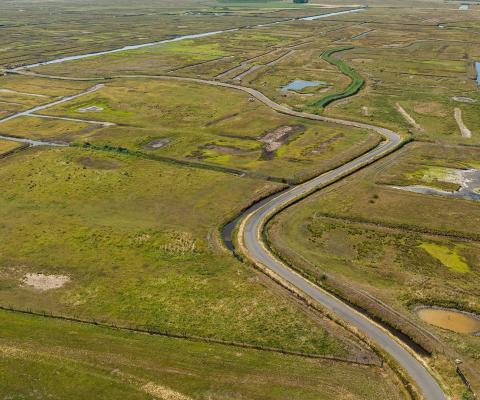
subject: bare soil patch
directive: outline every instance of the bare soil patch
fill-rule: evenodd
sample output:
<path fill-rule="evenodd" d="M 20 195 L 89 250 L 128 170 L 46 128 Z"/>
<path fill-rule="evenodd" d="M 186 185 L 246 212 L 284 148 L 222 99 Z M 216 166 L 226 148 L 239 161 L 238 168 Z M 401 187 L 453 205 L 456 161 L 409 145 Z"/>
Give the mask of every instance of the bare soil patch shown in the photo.
<path fill-rule="evenodd" d="M 264 143 L 263 149 L 264 151 L 264 155 L 272 155 L 279 148 L 294 134 L 300 133 L 305 130 L 304 126 L 300 125 L 294 126 L 281 126 L 270 131 L 260 138 L 260 142 Z"/>
<path fill-rule="evenodd" d="M 118 161 L 104 159 L 92 157 L 81 157 L 76 160 L 79 164 L 85 167 L 90 168 L 105 170 L 111 170 L 120 168 L 122 165 L 122 163 Z"/>
<path fill-rule="evenodd" d="M 169 138 L 161 138 L 152 141 L 146 145 L 145 144 L 144 149 L 149 150 L 157 150 L 164 147 L 170 143 L 171 143 L 171 139 Z"/>
<path fill-rule="evenodd" d="M 459 96 L 456 96 L 452 97 L 453 100 L 459 102 L 470 104 L 472 104 L 476 102 L 476 100 L 467 97 Z"/>
<path fill-rule="evenodd" d="M 83 113 L 88 112 L 99 112 L 103 111 L 103 109 L 102 107 L 94 106 L 89 106 L 87 107 L 81 108 L 76 111 Z"/>
<path fill-rule="evenodd" d="M 41 291 L 45 291 L 59 288 L 70 282 L 70 277 L 63 275 L 47 275 L 39 273 L 27 273 L 22 280 L 22 284 L 25 286 L 31 286 L 36 289 Z"/>
<path fill-rule="evenodd" d="M 150 395 L 165 400 L 190 400 L 190 398 L 180 393 L 166 387 L 156 384 L 152 382 L 149 382 L 142 387 L 142 391 L 143 390 Z"/>
<path fill-rule="evenodd" d="M 462 110 L 459 108 L 455 108 L 454 111 L 454 116 L 461 133 L 462 137 L 469 138 L 471 138 L 472 134 L 472 133 L 466 126 L 463 121 L 462 116 Z"/>

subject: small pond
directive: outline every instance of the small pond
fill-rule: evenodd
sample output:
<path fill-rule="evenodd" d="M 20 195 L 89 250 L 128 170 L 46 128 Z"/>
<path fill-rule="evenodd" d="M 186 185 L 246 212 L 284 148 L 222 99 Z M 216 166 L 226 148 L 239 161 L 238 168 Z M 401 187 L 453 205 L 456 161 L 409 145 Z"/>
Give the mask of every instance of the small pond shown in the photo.
<path fill-rule="evenodd" d="M 473 314 L 452 309 L 447 309 L 435 307 L 417 307 L 416 313 L 420 319 L 432 325 L 459 333 L 468 334 L 476 334 L 480 333 L 480 317 Z"/>
<path fill-rule="evenodd" d="M 325 86 L 329 85 L 328 84 L 327 82 L 317 81 L 295 80 L 280 89 L 283 91 L 298 91 L 308 87 Z"/>
<path fill-rule="evenodd" d="M 464 11 L 469 10 L 469 5 L 467 4 L 463 4 L 459 6 L 459 10 Z"/>
<path fill-rule="evenodd" d="M 476 62 L 475 64 L 476 72 L 476 79 L 477 85 L 479 85 L 480 87 L 480 62 Z"/>
<path fill-rule="evenodd" d="M 429 195 L 436 195 L 454 198 L 461 198 L 471 200 L 480 201 L 480 170 L 476 169 L 467 169 L 463 170 L 459 169 L 452 169 L 455 179 L 453 180 L 447 179 L 446 181 L 458 183 L 459 185 L 459 189 L 451 192 L 432 187 L 420 185 L 402 186 L 390 186 L 393 188 L 418 193 Z"/>

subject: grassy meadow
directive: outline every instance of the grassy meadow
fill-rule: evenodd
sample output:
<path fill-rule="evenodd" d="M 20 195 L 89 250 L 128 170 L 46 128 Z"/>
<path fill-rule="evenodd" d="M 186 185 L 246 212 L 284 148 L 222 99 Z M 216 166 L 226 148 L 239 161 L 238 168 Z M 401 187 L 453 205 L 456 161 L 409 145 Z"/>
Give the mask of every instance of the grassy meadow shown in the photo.
<path fill-rule="evenodd" d="M 248 349 L 140 334 L 1 311 L 0 346 L 0 377 L 3 383 L 0 389 L 0 396 L 13 396 L 27 399 L 40 397 L 82 399 L 94 393 L 97 399 L 213 399 L 238 398 L 261 399 L 336 399 L 340 397 L 369 400 L 386 398 L 399 400 L 403 398 L 388 371 L 382 368 L 373 366 L 359 366 L 327 360 L 306 358 Z M 374 385 L 368 383 L 380 376 L 384 378 Z"/>
<path fill-rule="evenodd" d="M 381 138 L 372 132 L 281 115 L 241 91 L 195 83 L 161 79 L 156 75 L 214 80 L 255 88 L 276 102 L 295 109 L 384 126 L 411 136 L 415 143 L 283 211 L 268 226 L 268 238 L 276 252 L 300 271 L 327 287 L 337 281 L 351 297 L 360 290 L 377 298 L 393 310 L 436 335 L 453 352 L 428 359 L 447 384 L 453 400 L 459 400 L 466 389 L 454 371 L 453 359 L 459 357 L 475 388 L 479 381 L 480 337 L 458 334 L 424 324 L 415 314 L 416 305 L 435 305 L 479 313 L 480 211 L 477 201 L 407 192 L 394 186 L 421 185 L 451 192 L 460 188 L 454 170 L 479 168 L 480 97 L 473 63 L 480 60 L 478 32 L 480 13 L 478 4 L 459 12 L 457 2 L 422 0 L 402 2 L 368 0 L 366 11 L 310 21 L 274 22 L 346 9 L 346 2 L 295 4 L 289 1 L 136 1 L 97 2 L 70 0 L 46 7 L 44 1 L 15 0 L 3 5 L 0 21 L 0 71 L 30 63 L 168 39 L 182 35 L 238 28 L 230 32 L 36 68 L 31 71 L 57 78 L 7 73 L 0 76 L 0 118 L 83 91 L 99 82 L 106 85 L 99 90 L 40 112 L 54 118 L 20 117 L 0 124 L 0 134 L 70 143 L 68 148 L 37 147 L 10 154 L 19 145 L 0 140 L 0 306 L 180 335 L 198 336 L 342 358 L 375 358 L 370 349 L 333 321 L 313 313 L 260 273 L 227 253 L 220 239 L 220 228 L 253 202 L 285 186 L 277 182 L 297 183 L 333 168 L 375 147 Z M 0 382 L 0 397 L 31 398 L 112 398 L 213 399 L 401 399 L 404 391 L 387 369 L 148 335 L 0 310 Z M 319 81 L 319 85 L 297 90 L 281 90 L 293 80 Z M 114 123 L 108 127 L 93 121 Z"/>
<path fill-rule="evenodd" d="M 167 157 L 191 162 L 231 168 L 259 177 L 273 177 L 290 181 L 301 181 L 332 168 L 370 149 L 379 143 L 380 137 L 372 132 L 285 116 L 274 111 L 240 91 L 194 83 L 150 79 L 125 79 L 109 82 L 103 89 L 41 112 L 46 115 L 112 122 L 118 126 L 102 127 L 91 124 L 84 126 L 79 122 L 56 120 L 33 120 L 29 117 L 8 121 L 0 126 L 0 130 L 5 133 L 14 132 L 17 136 L 34 130 L 36 135 L 44 137 L 43 130 L 54 138 L 74 142 L 81 145 L 86 142 L 98 146 L 121 147 L 155 156 Z M 289 131 L 283 133 L 279 132 L 286 127 Z M 32 129 L 32 121 L 37 126 Z"/>
<path fill-rule="evenodd" d="M 0 161 L 0 172 L 5 183 L 0 196 L 2 225 L 0 304 L 40 312 L 44 311 L 130 326 L 145 327 L 167 332 L 219 338 L 324 354 L 346 355 L 349 349 L 328 330 L 328 323 L 319 325 L 306 315 L 298 312 L 298 307 L 288 299 L 268 289 L 258 274 L 225 252 L 220 244 L 219 227 L 254 200 L 276 189 L 279 185 L 203 170 L 173 166 L 166 163 L 72 148 L 68 149 L 34 149 Z M 51 278 L 63 275 L 69 279 L 63 286 L 48 290 L 25 282 L 29 274 L 43 274 Z"/>

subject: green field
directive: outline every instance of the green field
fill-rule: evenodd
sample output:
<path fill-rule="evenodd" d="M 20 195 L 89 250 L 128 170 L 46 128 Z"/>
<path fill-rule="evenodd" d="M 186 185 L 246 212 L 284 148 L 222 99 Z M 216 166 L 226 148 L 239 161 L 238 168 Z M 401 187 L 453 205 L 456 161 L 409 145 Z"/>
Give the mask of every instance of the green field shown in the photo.
<path fill-rule="evenodd" d="M 479 314 L 480 214 L 478 201 L 447 196 L 437 191 L 456 192 L 464 183 L 459 172 L 480 168 L 480 97 L 474 64 L 480 60 L 480 6 L 472 3 L 467 11 L 458 10 L 460 3 L 435 0 L 367 0 L 365 11 L 308 21 L 295 19 L 353 8 L 345 1 L 299 4 L 288 1 L 153 0 L 88 2 L 77 0 L 57 2 L 14 0 L 3 4 L 0 23 L 0 135 L 65 143 L 69 147 L 27 147 L 0 140 L 0 307 L 38 313 L 0 312 L 0 378 L 1 398 L 160 398 L 168 400 L 209 399 L 406 399 L 403 387 L 388 368 L 313 358 L 311 354 L 378 363 L 379 359 L 356 335 L 293 297 L 290 293 L 227 251 L 221 239 L 221 228 L 248 206 L 267 195 L 338 167 L 380 144 L 381 136 L 366 130 L 294 117 L 275 111 L 244 91 L 214 85 L 217 81 L 255 89 L 283 107 L 390 128 L 413 141 L 386 158 L 306 198 L 273 218 L 266 236 L 276 253 L 301 273 L 412 337 L 434 353 L 426 361 L 440 377 L 452 400 L 466 400 L 469 395 L 454 368 L 454 360 L 461 357 L 466 375 L 476 391 L 480 384 L 480 337 L 458 334 L 423 323 L 414 311 L 417 305 L 436 305 Z M 7 69 L 32 63 L 220 30 L 229 32 L 37 67 L 18 75 Z M 2 122 L 2 118 L 88 90 L 99 83 L 100 89 L 48 109 Z M 113 326 L 201 339 L 196 341 L 117 330 Z M 207 343 L 206 338 L 271 349 L 264 351 Z M 282 89 L 294 80 L 316 81 L 320 84 L 297 90 Z M 437 190 L 436 195 L 415 193 L 404 186 L 420 186 Z M 308 357 L 285 355 L 281 351 L 309 353 Z M 88 323 L 62 321 L 51 316 L 74 318 Z M 182 81 L 177 78 L 194 78 L 205 82 Z"/>
<path fill-rule="evenodd" d="M 379 143 L 381 137 L 370 132 L 286 116 L 273 111 L 258 101 L 239 91 L 202 84 L 163 80 L 130 79 L 111 81 L 103 88 L 72 101 L 41 111 L 45 115 L 115 123 L 116 126 L 103 127 L 98 124 L 26 117 L 17 118 L 0 124 L 0 132 L 17 136 L 73 142 L 81 145 L 86 142 L 96 146 L 121 147 L 153 156 L 173 158 L 186 162 L 234 169 L 258 177 L 271 177 L 293 181 L 301 181 L 332 168 L 366 151 Z M 155 143 L 163 140 L 165 144 L 155 147 Z M 275 140 L 275 132 L 279 132 L 279 137 Z M 281 133 L 286 128 L 291 131 Z"/>
<path fill-rule="evenodd" d="M 94 393 L 97 399 L 204 399 L 246 398 L 253 399 L 336 399 L 340 397 L 370 400 L 375 399 L 402 399 L 386 369 L 374 366 L 356 366 L 348 363 L 286 355 L 242 348 L 126 332 L 74 323 L 1 311 L 0 316 L 1 323 L 0 334 L 0 377 L 3 383 L 0 389 L 0 397 L 35 398 L 39 397 L 81 399 Z M 374 386 L 367 383 L 379 376 L 385 378 Z M 346 383 L 339 386 L 338 381 Z"/>
<path fill-rule="evenodd" d="M 438 165 L 453 168 L 465 168 L 476 164 L 479 149 L 456 147 L 447 148 L 426 144 L 407 145 L 395 158 L 385 160 L 307 199 L 283 212 L 270 223 L 268 233 L 270 243 L 283 258 L 316 281 L 356 303 L 400 329 L 406 328 L 403 320 L 386 308 L 368 299 L 357 291 L 367 292 L 417 324 L 433 331 L 461 354 L 468 366 L 471 379 L 476 382 L 478 369 L 475 365 L 480 353 L 479 337 L 463 335 L 430 327 L 419 320 L 413 309 L 418 305 L 436 305 L 480 313 L 480 305 L 477 293 L 477 283 L 480 276 L 480 251 L 478 226 L 476 222 L 479 210 L 477 202 L 408 192 L 392 188 L 391 185 L 417 184 L 422 171 L 430 171 L 430 176 L 440 177 Z M 418 332 L 407 330 L 410 335 L 422 340 Z M 438 186 L 437 181 L 423 184 Z"/>
<path fill-rule="evenodd" d="M 163 331 L 249 342 L 327 354 L 344 354 L 345 350 L 339 341 L 321 327 L 296 313 L 294 304 L 271 293 L 261 284 L 255 272 L 241 264 L 222 249 L 218 231 L 220 226 L 256 198 L 274 190 L 277 185 L 234 176 L 123 156 L 102 154 L 80 149 L 45 150 L 29 151 L 1 161 L 0 173 L 5 181 L 0 199 L 3 238 L 1 248 L 2 281 L 0 295 L 0 303 L 22 309 L 30 309 L 105 321 L 122 325 L 148 327 Z M 66 276 L 71 280 L 64 286 L 54 290 L 42 290 L 21 283 L 26 275 L 39 273 L 50 276 Z"/>

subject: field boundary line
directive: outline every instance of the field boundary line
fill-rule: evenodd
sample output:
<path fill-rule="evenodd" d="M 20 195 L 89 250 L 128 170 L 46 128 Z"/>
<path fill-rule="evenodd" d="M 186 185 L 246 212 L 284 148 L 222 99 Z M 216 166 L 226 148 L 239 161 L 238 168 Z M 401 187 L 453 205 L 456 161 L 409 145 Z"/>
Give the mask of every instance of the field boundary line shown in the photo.
<path fill-rule="evenodd" d="M 246 343 L 215 338 L 192 335 L 163 331 L 153 328 L 145 328 L 126 326 L 95 320 L 83 319 L 78 317 L 55 314 L 47 312 L 17 309 L 10 307 L 0 305 L 0 310 L 20 314 L 30 315 L 36 317 L 45 318 L 64 321 L 109 329 L 156 336 L 166 337 L 174 339 L 181 339 L 198 342 L 221 345 L 225 346 L 276 353 L 286 355 L 314 359 L 319 359 L 329 361 L 340 362 L 357 365 L 373 366 L 382 367 L 381 363 L 362 361 L 359 359 L 352 359 L 333 356 L 302 352 L 273 347 L 266 346 L 250 343 Z"/>

